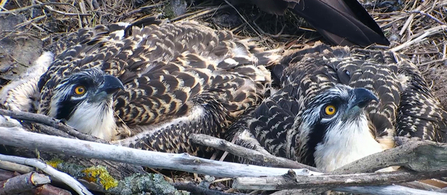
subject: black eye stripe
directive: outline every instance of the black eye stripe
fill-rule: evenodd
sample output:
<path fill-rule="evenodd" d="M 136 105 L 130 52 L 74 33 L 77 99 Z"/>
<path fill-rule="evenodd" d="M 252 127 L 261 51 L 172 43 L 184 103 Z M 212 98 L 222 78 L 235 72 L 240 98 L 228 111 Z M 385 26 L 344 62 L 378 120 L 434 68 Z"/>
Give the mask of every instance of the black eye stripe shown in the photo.
<path fill-rule="evenodd" d="M 61 80 L 57 85 L 54 92 L 54 96 L 58 98 L 53 100 L 57 104 L 56 113 L 56 118 L 69 120 L 72 114 L 83 101 L 86 101 L 90 94 L 93 94 L 98 87 L 103 83 L 104 72 L 97 68 L 93 68 L 78 72 L 74 72 L 70 75 L 64 75 L 68 77 L 68 78 Z M 76 87 L 83 86 L 83 93 L 76 94 Z"/>

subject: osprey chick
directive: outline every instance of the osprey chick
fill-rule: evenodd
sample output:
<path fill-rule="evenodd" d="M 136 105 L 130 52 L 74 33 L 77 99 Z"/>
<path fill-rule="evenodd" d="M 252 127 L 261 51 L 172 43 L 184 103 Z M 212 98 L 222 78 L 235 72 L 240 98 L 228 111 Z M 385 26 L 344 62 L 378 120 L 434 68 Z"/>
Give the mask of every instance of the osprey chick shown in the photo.
<path fill-rule="evenodd" d="M 201 133 L 221 137 L 234 119 L 251 107 L 261 102 L 267 87 L 271 82 L 270 72 L 264 67 L 278 60 L 280 50 L 265 51 L 257 48 L 256 41 L 236 39 L 231 32 L 215 30 L 193 22 L 163 23 L 152 18 L 147 18 L 131 24 L 123 23 L 97 26 L 93 28 L 82 29 L 61 39 L 52 49 L 55 53 L 55 57 L 48 69 L 40 78 L 36 91 L 40 94 L 38 113 L 64 120 L 69 125 L 80 131 L 108 140 L 121 139 L 117 141 L 123 145 L 138 148 L 172 152 L 186 152 L 197 155 L 198 148 L 189 144 L 188 134 Z"/>
<path fill-rule="evenodd" d="M 50 106 L 49 115 L 55 118 L 65 120 L 67 124 L 85 133 L 102 138 L 110 138 L 114 136 L 116 126 L 114 118 L 114 111 L 112 106 L 113 100 L 113 94 L 120 89 L 124 89 L 124 87 L 120 80 L 114 76 L 108 75 L 99 69 L 94 68 L 92 69 L 87 69 L 70 75 L 65 78 L 54 88 Z"/>
<path fill-rule="evenodd" d="M 249 143 L 253 146 L 261 146 L 272 154 L 296 160 L 302 163 L 314 166 L 323 171 L 328 172 L 361 158 L 394 146 L 393 137 L 397 135 L 401 136 L 418 137 L 429 140 L 440 141 L 445 141 L 447 125 L 446 120 L 447 115 L 436 98 L 431 93 L 425 81 L 414 65 L 390 52 L 355 49 L 350 49 L 346 47 L 329 47 L 325 45 L 318 44 L 313 47 L 291 53 L 282 60 L 281 64 L 272 68 L 273 78 L 279 78 L 273 83 L 280 89 L 266 99 L 251 113 L 243 117 L 231 128 L 239 133 L 249 131 L 259 143 Z M 246 140 L 240 140 L 242 145 L 247 145 Z"/>
<path fill-rule="evenodd" d="M 305 146 L 301 147 L 299 152 L 303 159 L 310 164 L 314 164 L 323 171 L 332 170 L 340 166 L 374 153 L 382 151 L 384 149 L 375 139 L 375 133 L 368 126 L 368 118 L 364 109 L 373 100 L 378 101 L 377 97 L 370 91 L 364 88 L 354 88 L 344 85 L 336 85 L 315 97 L 309 104 L 308 109 L 304 110 L 302 114 L 302 122 L 298 127 L 301 131 L 299 136 L 305 139 L 300 140 Z"/>

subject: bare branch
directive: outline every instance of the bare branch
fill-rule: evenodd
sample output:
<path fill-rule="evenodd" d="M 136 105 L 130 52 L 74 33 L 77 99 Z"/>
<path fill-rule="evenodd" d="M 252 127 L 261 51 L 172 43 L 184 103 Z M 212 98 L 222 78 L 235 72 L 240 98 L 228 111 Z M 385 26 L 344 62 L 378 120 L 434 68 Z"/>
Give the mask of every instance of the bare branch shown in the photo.
<path fill-rule="evenodd" d="M 60 121 L 51 117 L 44 115 L 26 112 L 14 111 L 2 109 L 0 109 L 0 115 L 9 116 L 12 118 L 25 121 L 34 122 L 42 124 L 58 129 L 75 137 L 84 140 L 106 143 L 105 141 L 86 134 L 80 132 L 71 127 L 64 124 Z"/>
<path fill-rule="evenodd" d="M 50 194 L 65 195 L 69 195 L 73 194 L 71 192 L 54 186 L 47 184 L 48 185 L 43 185 L 33 190 L 34 192 L 34 194 Z"/>
<path fill-rule="evenodd" d="M 384 168 L 392 166 L 402 166 L 415 171 L 424 171 L 428 172 L 447 169 L 447 144 L 436 143 L 429 141 L 419 141 L 415 142 L 409 142 L 401 146 L 383 151 L 379 153 L 373 154 L 342 167 L 332 172 L 333 174 L 340 173 L 351 173 L 372 172 Z"/>
<path fill-rule="evenodd" d="M 305 168 L 314 171 L 319 171 L 314 167 L 305 165 L 289 159 L 278 157 L 271 155 L 266 155 L 260 152 L 243 147 L 232 143 L 225 140 L 214 137 L 208 135 L 200 134 L 192 134 L 189 138 L 195 143 L 206 146 L 215 148 L 221 150 L 226 151 L 232 154 L 249 160 L 253 162 L 261 162 L 268 166 L 280 167 L 289 168 Z"/>
<path fill-rule="evenodd" d="M 444 193 L 438 192 L 411 188 L 397 185 L 391 185 L 387 186 L 361 186 L 341 187 L 333 189 L 333 191 L 350 193 L 359 194 L 382 195 L 406 195 L 410 194 L 425 195 L 440 195 Z M 320 194 L 324 192 L 324 189 L 319 188 L 317 189 L 300 189 L 282 190 L 271 194 L 273 195 L 282 195 L 305 194 Z"/>
<path fill-rule="evenodd" d="M 438 170 L 440 171 L 424 172 L 397 172 L 375 173 L 346 174 L 336 175 L 329 175 L 303 176 L 297 176 L 292 172 L 284 176 L 266 177 L 240 177 L 235 179 L 232 187 L 237 189 L 278 190 L 302 188 L 335 188 L 343 186 L 375 185 L 382 185 L 387 184 L 400 183 L 417 180 L 441 177 L 447 175 L 447 170 Z"/>
<path fill-rule="evenodd" d="M 361 194 L 384 195 L 406 195 L 410 194 L 425 195 L 445 195 L 444 193 L 431 191 L 415 189 L 402 186 L 395 185 L 392 185 L 388 186 L 370 186 L 364 187 L 360 186 L 344 187 L 333 189 L 336 191 L 346 192 L 350 193 Z"/>
<path fill-rule="evenodd" d="M 28 166 L 11 162 L 5 161 L 0 160 L 0 169 L 9 170 L 9 171 L 13 171 L 21 173 L 26 173 L 34 171 L 34 169 Z"/>
<path fill-rule="evenodd" d="M 24 175 L 19 175 L 15 172 L 0 169 L 0 180 L 10 180 L 8 181 L 2 181 L 0 185 L 0 194 L 10 194 L 22 192 L 33 192 L 33 194 L 50 194 L 67 195 L 71 195 L 71 192 L 48 184 L 50 181 L 48 176 L 42 174 L 38 174 L 34 172 L 30 172 Z M 18 182 L 21 183 L 18 185 L 13 185 Z M 26 176 L 30 174 L 32 176 Z"/>
<path fill-rule="evenodd" d="M 157 152 L 134 149 L 125 147 L 72 139 L 40 134 L 26 131 L 17 127 L 11 128 L 0 127 L 0 144 L 3 144 L 18 147 L 24 147 L 30 149 L 37 149 L 45 151 L 83 157 L 115 161 L 145 166 L 153 168 L 157 168 L 175 170 L 205 174 L 222 177 L 235 177 L 248 176 L 252 177 L 269 176 L 278 176 L 286 173 L 291 169 L 281 168 L 275 168 L 216 161 L 191 156 L 187 154 L 177 154 Z M 307 169 L 293 169 L 297 174 L 304 175 L 316 175 L 321 173 L 310 171 Z"/>

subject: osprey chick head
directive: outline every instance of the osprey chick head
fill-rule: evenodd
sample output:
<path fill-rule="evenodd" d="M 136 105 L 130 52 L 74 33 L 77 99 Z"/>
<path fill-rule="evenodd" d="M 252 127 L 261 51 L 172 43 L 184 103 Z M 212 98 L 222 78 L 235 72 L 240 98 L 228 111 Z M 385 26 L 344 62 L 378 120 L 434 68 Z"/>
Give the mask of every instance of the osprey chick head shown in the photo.
<path fill-rule="evenodd" d="M 119 79 L 113 76 L 106 74 L 99 69 L 94 68 L 92 69 L 83 70 L 67 77 L 58 84 L 54 90 L 54 94 L 51 99 L 49 115 L 58 119 L 65 120 L 67 124 L 84 133 L 90 134 L 103 139 L 110 140 L 115 133 L 116 123 L 115 125 L 114 113 L 112 105 L 113 99 L 113 94 L 120 89 L 124 89 L 123 85 Z"/>
<path fill-rule="evenodd" d="M 300 124 L 301 133 L 300 137 L 305 139 L 301 151 L 305 161 L 316 165 L 316 167 L 323 171 L 331 171 L 344 165 L 373 153 L 383 151 L 380 145 L 375 139 L 375 135 L 369 126 L 367 116 L 363 108 L 368 105 L 373 100 L 378 101 L 377 97 L 369 90 L 362 88 L 354 88 L 344 85 L 336 85 L 336 86 L 323 92 L 315 97 L 309 104 L 308 109 L 304 110 L 301 126 Z"/>

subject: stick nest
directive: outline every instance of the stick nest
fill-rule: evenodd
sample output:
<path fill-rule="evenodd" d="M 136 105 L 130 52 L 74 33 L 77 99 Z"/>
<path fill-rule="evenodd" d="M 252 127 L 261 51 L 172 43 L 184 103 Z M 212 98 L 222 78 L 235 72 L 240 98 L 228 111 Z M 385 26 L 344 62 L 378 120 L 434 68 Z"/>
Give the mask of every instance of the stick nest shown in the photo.
<path fill-rule="evenodd" d="M 65 34 L 82 28 L 118 22 L 129 22 L 148 15 L 157 15 L 162 19 L 169 19 L 170 21 L 197 20 L 215 29 L 230 29 L 235 35 L 243 37 L 257 37 L 264 46 L 272 49 L 281 46 L 288 48 L 302 48 L 323 38 L 314 29 L 301 18 L 288 11 L 282 16 L 268 15 L 252 5 L 231 5 L 226 1 L 200 0 L 192 2 L 181 0 L 91 0 L 87 1 L 57 0 L 52 1 L 44 0 L 10 0 L 0 2 L 0 88 L 15 78 L 31 64 L 42 53 L 43 49 L 56 41 Z M 410 1 L 368 0 L 359 0 L 380 26 L 391 43 L 390 48 L 395 51 L 406 54 L 418 67 L 432 87 L 433 92 L 440 100 L 443 106 L 447 109 L 447 59 L 446 55 L 447 45 L 447 1 L 443 0 Z"/>

